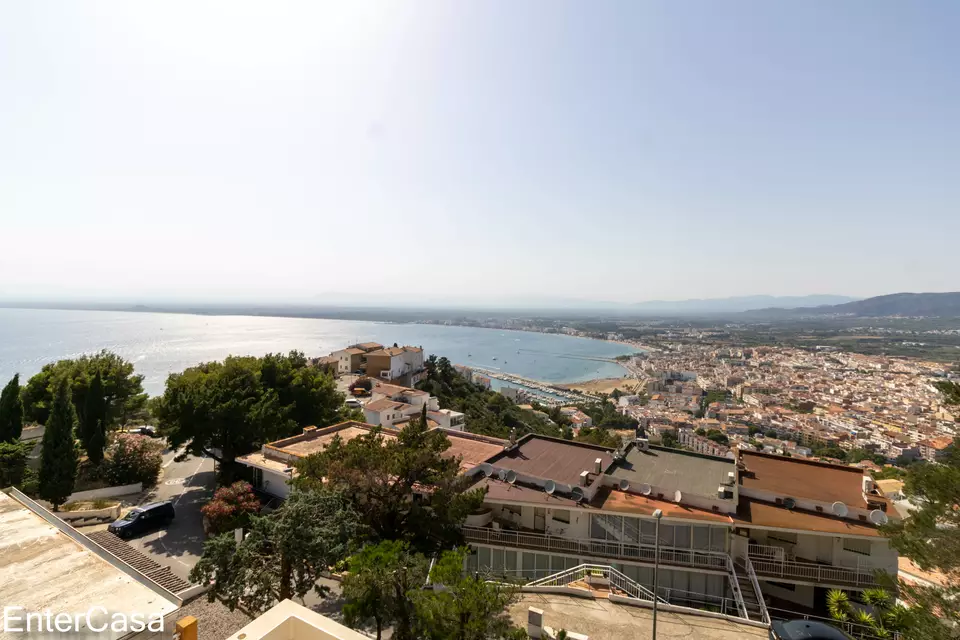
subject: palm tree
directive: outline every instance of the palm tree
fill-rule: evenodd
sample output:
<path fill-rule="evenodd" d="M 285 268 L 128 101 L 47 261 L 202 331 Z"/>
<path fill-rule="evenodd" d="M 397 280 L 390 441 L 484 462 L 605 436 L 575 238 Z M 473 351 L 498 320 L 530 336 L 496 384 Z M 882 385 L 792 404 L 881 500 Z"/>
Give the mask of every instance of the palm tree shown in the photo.
<path fill-rule="evenodd" d="M 880 588 L 873 588 L 862 591 L 861 598 L 864 603 L 871 606 L 877 610 L 885 610 L 890 607 L 892 598 L 888 592 Z"/>

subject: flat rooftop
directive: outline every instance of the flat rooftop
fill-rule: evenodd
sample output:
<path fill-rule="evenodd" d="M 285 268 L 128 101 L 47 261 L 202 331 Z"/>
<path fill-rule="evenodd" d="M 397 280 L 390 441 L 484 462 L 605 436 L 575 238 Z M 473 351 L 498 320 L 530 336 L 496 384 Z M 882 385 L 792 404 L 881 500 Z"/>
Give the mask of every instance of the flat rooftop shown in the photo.
<path fill-rule="evenodd" d="M 870 523 L 838 517 L 824 513 L 818 513 L 797 509 L 790 510 L 782 506 L 748 498 L 740 494 L 735 521 L 737 525 L 765 527 L 790 530 L 799 530 L 849 536 L 880 537 L 879 529 Z"/>
<path fill-rule="evenodd" d="M 304 457 L 324 450 L 337 435 L 345 442 L 368 433 L 377 427 L 364 423 L 349 421 L 320 429 L 308 430 L 299 435 L 270 443 L 264 446 L 265 453 L 269 455 L 270 450 L 276 450 L 299 457 Z M 381 433 L 385 439 L 392 439 L 396 437 L 395 432 L 388 428 L 381 428 Z"/>
<path fill-rule="evenodd" d="M 155 614 L 163 616 L 177 610 L 181 604 L 172 595 L 165 597 L 146 584 L 147 578 L 139 581 L 102 557 L 95 551 L 100 548 L 91 541 L 81 543 L 11 496 L 0 492 L 0 603 L 21 606 L 28 612 L 85 613 L 93 606 L 102 606 L 110 612 L 139 613 L 149 617 Z M 96 636 L 106 638 L 118 638 L 129 634 L 111 631 L 109 628 Z M 0 638 L 22 637 L 20 633 L 4 633 L 0 628 Z M 80 533 L 77 538 L 87 540 Z"/>
<path fill-rule="evenodd" d="M 866 502 L 862 492 L 863 470 L 849 467 L 749 451 L 740 449 L 738 458 L 745 466 L 745 470 L 739 473 L 740 483 L 744 488 L 770 492 L 778 496 L 802 498 L 829 503 L 840 501 L 850 506 L 863 507 Z"/>
<path fill-rule="evenodd" d="M 613 461 L 612 450 L 602 447 L 536 435 L 530 435 L 522 437 L 516 447 L 508 451 L 502 451 L 486 461 L 497 467 L 513 470 L 520 474 L 540 478 L 553 480 L 560 483 L 572 485 L 578 484 L 581 471 L 587 470 L 593 473 L 595 460 L 600 457 L 602 470 L 606 470 Z"/>
<path fill-rule="evenodd" d="M 735 465 L 732 460 L 674 450 L 652 447 L 647 451 L 642 451 L 636 447 L 631 447 L 624 458 L 616 463 L 607 473 L 618 479 L 626 479 L 632 487 L 636 488 L 643 484 L 650 484 L 667 497 L 672 497 L 675 491 L 680 489 L 681 493 L 709 497 L 716 497 L 719 484 L 726 484 L 728 472 L 735 471 Z"/>
<path fill-rule="evenodd" d="M 503 451 L 507 441 L 497 438 L 462 432 L 445 431 L 451 446 L 441 454 L 445 457 L 461 457 L 460 471 L 467 471 L 491 457 Z"/>

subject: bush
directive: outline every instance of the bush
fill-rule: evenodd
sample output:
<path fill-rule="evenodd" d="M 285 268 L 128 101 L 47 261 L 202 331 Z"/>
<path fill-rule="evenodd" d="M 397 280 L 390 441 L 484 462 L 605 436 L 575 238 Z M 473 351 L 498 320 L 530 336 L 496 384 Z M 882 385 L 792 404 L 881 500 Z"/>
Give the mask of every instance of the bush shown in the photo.
<path fill-rule="evenodd" d="M 217 489 L 212 500 L 201 508 L 201 512 L 208 518 L 212 534 L 216 535 L 230 531 L 239 527 L 246 527 L 251 514 L 257 514 L 260 510 L 260 503 L 249 482 L 237 481 L 231 485 Z"/>
<path fill-rule="evenodd" d="M 131 484 L 139 482 L 145 487 L 154 485 L 158 479 L 162 464 L 162 444 L 145 436 L 129 434 L 118 434 L 109 452 L 106 468 L 106 475 L 110 483 L 115 486 Z"/>

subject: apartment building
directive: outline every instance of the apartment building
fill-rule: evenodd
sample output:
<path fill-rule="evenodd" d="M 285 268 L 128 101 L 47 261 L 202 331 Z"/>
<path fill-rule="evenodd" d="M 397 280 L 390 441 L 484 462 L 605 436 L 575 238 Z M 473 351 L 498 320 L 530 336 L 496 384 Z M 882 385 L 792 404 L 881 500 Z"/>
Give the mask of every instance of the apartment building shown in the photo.
<path fill-rule="evenodd" d="M 363 408 L 366 422 L 373 425 L 388 426 L 398 428 L 408 421 L 420 416 L 425 406 L 429 425 L 456 430 L 463 430 L 465 423 L 465 414 L 447 409 L 441 409 L 437 398 L 424 391 L 380 382 L 376 382 L 371 390 L 371 399 Z"/>
<path fill-rule="evenodd" d="M 875 570 L 897 573 L 897 554 L 879 534 L 878 524 L 886 521 L 889 502 L 873 486 L 872 480 L 856 469 L 741 450 L 736 460 L 650 446 L 644 437 L 616 450 L 529 434 L 467 471 L 487 493 L 483 509 L 469 516 L 463 532 L 476 551 L 469 568 L 518 577 L 524 581 L 543 581 L 583 563 L 608 565 L 644 589 L 652 589 L 657 521 L 653 513 L 660 510 L 659 596 L 669 602 L 717 609 L 753 620 L 765 618 L 765 603 L 800 611 L 823 609 L 828 588 L 858 590 L 877 585 Z"/>
<path fill-rule="evenodd" d="M 367 342 L 348 346 L 347 348 L 331 353 L 329 357 L 337 359 L 338 364 L 337 369 L 338 373 L 343 374 L 356 373 L 365 371 L 367 362 L 366 357 L 368 353 L 378 351 L 384 347 L 378 343 L 372 342 Z"/>
<path fill-rule="evenodd" d="M 421 347 L 405 346 L 396 346 L 369 351 L 365 355 L 365 372 L 367 376 L 384 380 L 399 382 L 408 385 L 413 385 L 419 381 L 424 369 L 424 362 L 423 351 Z"/>

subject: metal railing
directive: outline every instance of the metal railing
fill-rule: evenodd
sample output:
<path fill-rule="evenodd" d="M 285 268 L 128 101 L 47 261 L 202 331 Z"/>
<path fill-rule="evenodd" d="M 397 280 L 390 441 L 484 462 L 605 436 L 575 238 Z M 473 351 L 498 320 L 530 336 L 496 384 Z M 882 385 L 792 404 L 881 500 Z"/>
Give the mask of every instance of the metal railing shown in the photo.
<path fill-rule="evenodd" d="M 782 547 L 750 543 L 748 547 L 749 556 L 761 559 L 781 562 L 789 560 L 793 560 L 793 554 Z"/>
<path fill-rule="evenodd" d="M 611 587 L 617 588 L 625 593 L 630 597 L 641 600 L 652 602 L 654 598 L 653 592 L 626 576 L 609 565 L 583 564 L 577 566 L 541 579 L 532 581 L 525 585 L 529 587 L 546 586 L 565 586 L 571 583 L 594 578 L 606 579 Z M 667 604 L 663 598 L 658 601 Z"/>
<path fill-rule="evenodd" d="M 727 566 L 730 577 L 730 581 L 731 589 L 735 598 L 736 604 L 741 617 L 749 620 L 749 616 L 746 607 L 740 588 L 734 564 L 731 558 L 727 555 Z M 758 597 L 762 597 L 758 593 Z"/>
<path fill-rule="evenodd" d="M 744 558 L 744 565 L 748 576 L 755 593 L 755 596 L 758 602 L 762 616 L 762 621 L 767 624 L 771 622 L 769 613 L 766 606 L 752 562 L 751 563 L 749 556 Z"/>
<path fill-rule="evenodd" d="M 749 558 L 752 559 L 756 573 L 765 577 L 775 577 L 808 581 L 820 584 L 837 584 L 843 586 L 879 586 L 874 570 L 862 567 L 855 568 L 841 567 L 796 561 L 786 561 L 774 560 L 749 554 Z"/>
<path fill-rule="evenodd" d="M 607 540 L 565 538 L 542 533 L 513 531 L 483 527 L 462 526 L 462 530 L 466 541 L 510 547 L 516 547 L 580 555 L 606 557 L 654 563 L 656 553 L 654 545 L 650 545 Z M 690 567 L 709 570 L 728 572 L 729 556 L 725 553 L 717 551 L 682 549 L 661 546 L 659 550 L 659 564 Z"/>

